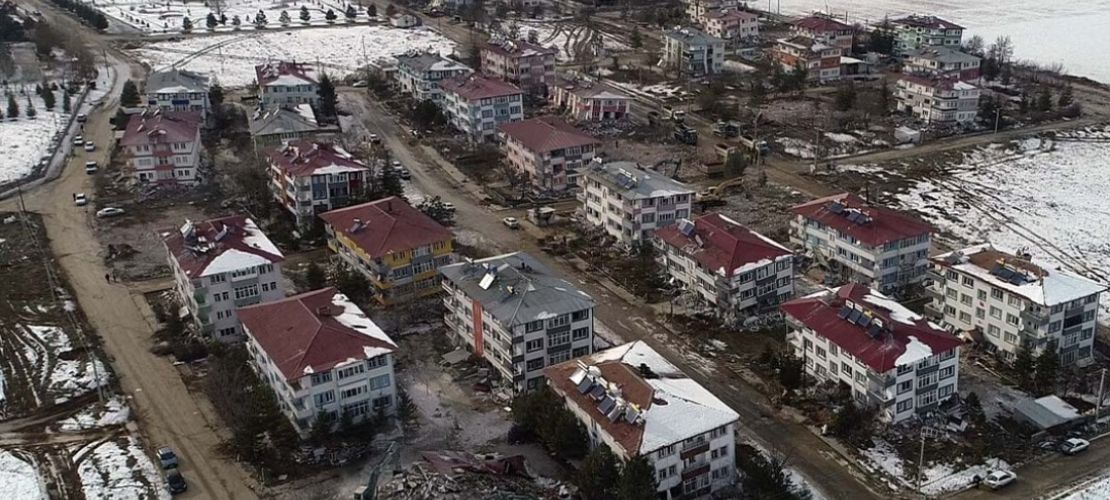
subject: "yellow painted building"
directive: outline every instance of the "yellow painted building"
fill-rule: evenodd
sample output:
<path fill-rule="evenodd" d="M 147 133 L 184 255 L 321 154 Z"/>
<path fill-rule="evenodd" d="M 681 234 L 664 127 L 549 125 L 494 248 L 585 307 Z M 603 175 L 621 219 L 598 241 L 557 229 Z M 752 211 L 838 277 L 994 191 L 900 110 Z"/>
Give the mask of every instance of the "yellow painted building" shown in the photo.
<path fill-rule="evenodd" d="M 457 259 L 454 248 L 454 237 L 451 231 L 397 196 L 368 203 L 330 211 L 320 215 L 325 224 L 329 248 L 347 263 L 367 276 L 371 284 L 375 300 L 384 305 L 393 305 L 436 294 L 441 290 L 437 271 L 440 267 L 454 263 Z"/>

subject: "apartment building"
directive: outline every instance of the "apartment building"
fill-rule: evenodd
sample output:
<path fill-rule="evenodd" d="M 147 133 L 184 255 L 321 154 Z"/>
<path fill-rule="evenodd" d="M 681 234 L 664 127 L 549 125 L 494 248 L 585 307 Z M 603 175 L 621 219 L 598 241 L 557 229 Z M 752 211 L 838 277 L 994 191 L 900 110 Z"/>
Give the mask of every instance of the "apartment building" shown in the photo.
<path fill-rule="evenodd" d="M 497 137 L 497 126 L 503 123 L 516 122 L 524 119 L 523 106 L 523 94 L 521 89 L 512 84 L 495 79 L 473 74 L 446 79 L 440 82 L 443 94 L 441 105 L 450 123 L 472 142 L 482 143 L 495 141 Z"/>
<path fill-rule="evenodd" d="M 586 428 L 592 448 L 604 443 L 623 461 L 644 456 L 655 471 L 658 499 L 708 498 L 716 492 L 733 484 L 737 479 L 735 464 L 735 444 L 739 415 L 641 340 L 548 367 L 545 372 L 550 387 Z"/>
<path fill-rule="evenodd" d="M 897 110 L 907 113 L 928 125 L 935 126 L 948 126 L 973 123 L 978 116 L 979 100 L 981 92 L 980 88 L 970 83 L 960 80 L 956 77 L 946 77 L 915 74 L 902 74 L 898 81 L 895 96 Z"/>
<path fill-rule="evenodd" d="M 840 49 L 842 53 L 851 53 L 854 43 L 854 27 L 826 16 L 815 15 L 802 18 L 790 23 L 792 35 L 802 36 L 813 40 L 818 43 Z"/>
<path fill-rule="evenodd" d="M 145 100 L 148 108 L 157 108 L 163 111 L 189 111 L 199 113 L 202 121 L 206 119 L 210 110 L 209 92 L 211 87 L 211 80 L 207 74 L 179 69 L 174 67 L 154 71 L 148 76 L 145 86 Z"/>
<path fill-rule="evenodd" d="M 793 71 L 800 67 L 806 70 L 808 80 L 821 83 L 838 80 L 842 77 L 842 59 L 843 49 L 824 43 L 803 35 L 795 35 L 790 37 L 777 39 L 771 50 L 771 58 L 780 65 L 785 72 Z"/>
<path fill-rule="evenodd" d="M 518 252 L 477 260 L 469 260 L 440 268 L 446 292 L 444 318 L 450 339 L 491 364 L 494 373 L 517 393 L 538 388 L 544 384 L 544 368 L 593 352 L 594 320 L 594 299 L 562 278 L 558 277 L 528 254 Z"/>
<path fill-rule="evenodd" d="M 283 208 L 293 215 L 298 227 L 305 228 L 316 222 L 316 216 L 327 211 L 347 206 L 356 198 L 364 192 L 370 179 L 370 169 L 339 146 L 331 143 L 308 141 L 289 142 L 269 154 L 269 167 L 270 187 L 274 197 Z"/>
<path fill-rule="evenodd" d="M 981 59 L 977 56 L 960 51 L 958 47 L 941 46 L 939 47 L 925 47 L 908 52 L 904 57 L 904 65 L 903 72 L 907 73 L 948 77 L 953 77 L 963 81 L 971 81 L 979 79 L 981 75 Z"/>
<path fill-rule="evenodd" d="M 397 346 L 369 317 L 344 295 L 330 287 L 263 304 L 244 308 L 239 311 L 252 368 L 273 391 L 281 411 L 289 420 L 302 439 L 308 437 L 319 417 L 332 426 L 347 419 L 354 425 L 379 415 L 388 416 L 396 414 L 396 382 L 393 359 Z"/>
<path fill-rule="evenodd" d="M 656 230 L 654 239 L 660 264 L 674 281 L 683 285 L 687 291 L 725 317 L 741 317 L 765 312 L 792 298 L 794 293 L 793 253 L 789 249 L 721 214 L 709 213 L 693 220 L 681 219 L 676 224 Z"/>
<path fill-rule="evenodd" d="M 119 142 L 129 175 L 142 184 L 179 184 L 191 186 L 198 184 L 203 180 L 200 174 L 202 144 L 200 134 L 203 119 L 198 111 L 163 111 L 157 107 L 131 116 Z"/>
<path fill-rule="evenodd" d="M 742 3 L 738 0 L 682 0 L 686 5 L 685 10 L 689 19 L 700 24 L 704 24 L 707 16 L 715 12 L 726 10 L 736 10 Z"/>
<path fill-rule="evenodd" d="M 943 47 L 960 48 L 962 41 L 963 27 L 934 16 L 911 15 L 901 18 L 892 20 L 891 24 L 895 31 L 895 50 L 897 54 L 903 55 L 915 50 L 928 47 Z"/>
<path fill-rule="evenodd" d="M 677 71 L 684 75 L 691 76 L 701 76 L 720 73 L 724 61 L 725 45 L 725 40 L 708 35 L 697 29 L 687 27 L 665 31 L 663 35 L 664 46 L 663 57 L 663 62 L 666 67 Z"/>
<path fill-rule="evenodd" d="M 284 142 L 312 139 L 324 139 L 340 133 L 339 125 L 322 123 L 317 121 L 315 112 L 310 104 L 299 104 L 291 107 L 279 106 L 264 110 L 259 110 L 250 117 L 249 127 L 256 150 L 277 146 Z"/>
<path fill-rule="evenodd" d="M 627 95 L 618 93 L 599 83 L 585 80 L 572 81 L 564 80 L 560 80 L 552 87 L 555 105 L 565 110 L 566 114 L 573 120 L 580 121 L 596 121 L 619 120 L 628 116 L 630 99 Z"/>
<path fill-rule="evenodd" d="M 319 102 L 319 85 L 316 69 L 308 64 L 284 61 L 275 61 L 255 66 L 256 79 L 259 89 L 259 106 L 264 109 L 280 106 L 294 106 L 300 104 L 308 104 L 312 106 L 317 106 Z"/>
<path fill-rule="evenodd" d="M 589 165 L 583 170 L 581 184 L 583 188 L 578 197 L 585 213 L 587 223 L 603 230 L 622 244 L 650 243 L 655 229 L 673 225 L 676 221 L 690 217 L 695 190 L 686 184 L 673 180 L 665 175 L 644 169 L 636 163 L 623 161 Z"/>
<path fill-rule="evenodd" d="M 759 34 L 759 16 L 752 12 L 737 10 L 717 10 L 704 15 L 702 23 L 706 33 L 711 36 L 728 41 L 749 40 L 757 38 Z"/>
<path fill-rule="evenodd" d="M 581 169 L 593 161 L 596 148 L 600 145 L 600 141 L 582 132 L 559 118 L 551 116 L 542 116 L 530 119 L 498 125 L 501 149 L 509 166 L 526 177 L 535 192 L 546 194 L 560 193 L 577 186 Z"/>
<path fill-rule="evenodd" d="M 1047 267 L 1032 260 L 1031 256 L 985 243 L 934 257 L 926 291 L 933 301 L 926 308 L 927 312 L 955 329 L 981 341 L 985 347 L 1006 361 L 1013 361 L 1019 349 L 1025 348 L 1036 357 L 1047 349 L 1055 351 L 1064 366 L 1086 366 L 1094 360 L 1092 351 L 1097 324 L 1099 296 L 1107 287 L 1076 274 Z"/>
<path fill-rule="evenodd" d="M 804 360 L 806 373 L 819 381 L 844 384 L 851 389 L 854 400 L 859 404 L 877 408 L 881 421 L 897 424 L 936 409 L 942 402 L 958 393 L 960 340 L 894 300 L 859 283 L 852 283 L 833 290 L 828 290 L 787 302 L 781 308 L 792 328 L 787 338 L 795 354 Z"/>
<path fill-rule="evenodd" d="M 793 207 L 794 219 L 791 223 L 790 243 L 814 258 L 818 263 L 847 280 L 856 281 L 883 292 L 895 291 L 922 281 L 929 266 L 928 257 L 933 229 L 930 225 L 904 213 L 873 205 L 853 194 L 844 193 L 819 199 Z"/>
<path fill-rule="evenodd" d="M 319 215 L 324 223 L 329 249 L 350 266 L 365 275 L 370 282 L 376 302 L 383 305 L 393 305 L 436 294 L 441 291 L 437 270 L 456 261 L 453 233 L 399 197 L 389 197 L 372 202 L 329 211 Z"/>
<path fill-rule="evenodd" d="M 481 52 L 481 71 L 488 75 L 516 85 L 529 95 L 545 97 L 549 94 L 549 88 L 556 79 L 555 67 L 558 50 L 553 47 L 549 48 L 519 40 L 507 41 L 495 41 L 486 45 Z"/>
<path fill-rule="evenodd" d="M 403 92 L 409 94 L 417 101 L 429 100 L 438 103 L 443 99 L 443 93 L 439 82 L 458 76 L 467 75 L 473 72 L 471 68 L 459 62 L 446 58 L 434 53 L 425 53 L 411 52 L 403 55 L 396 56 L 397 63 L 394 77 L 398 85 Z"/>
<path fill-rule="evenodd" d="M 231 216 L 197 223 L 188 220 L 179 228 L 165 230 L 160 233 L 174 279 L 174 290 L 180 302 L 188 311 L 199 331 L 209 338 L 223 342 L 230 342 L 243 339 L 236 311 L 240 307 L 279 300 L 285 297 L 281 266 L 284 256 L 249 217 Z"/>

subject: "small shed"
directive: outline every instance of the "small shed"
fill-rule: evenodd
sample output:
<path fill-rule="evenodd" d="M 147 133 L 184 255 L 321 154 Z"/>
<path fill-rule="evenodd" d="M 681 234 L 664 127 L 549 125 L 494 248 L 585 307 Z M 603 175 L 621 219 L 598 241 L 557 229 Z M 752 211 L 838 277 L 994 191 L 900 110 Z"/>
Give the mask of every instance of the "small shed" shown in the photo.
<path fill-rule="evenodd" d="M 1026 421 L 1041 430 L 1047 431 L 1066 427 L 1081 420 L 1082 416 L 1076 408 L 1055 395 L 1051 395 L 1036 399 L 1027 398 L 1020 401 L 1014 406 L 1014 417 Z"/>

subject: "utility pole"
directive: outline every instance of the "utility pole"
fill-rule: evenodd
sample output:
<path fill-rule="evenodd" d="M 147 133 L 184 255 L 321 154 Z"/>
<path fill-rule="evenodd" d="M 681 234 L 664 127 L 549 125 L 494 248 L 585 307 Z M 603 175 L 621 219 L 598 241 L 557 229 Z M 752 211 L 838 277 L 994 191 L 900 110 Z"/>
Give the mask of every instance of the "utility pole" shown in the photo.
<path fill-rule="evenodd" d="M 1104 390 L 1104 385 L 1106 372 L 1106 368 L 1102 368 L 1100 376 L 1100 380 L 1098 394 L 1098 399 L 1096 405 L 1095 419 L 1095 423 L 1097 424 L 1100 416 L 1101 408 L 1103 402 Z"/>
<path fill-rule="evenodd" d="M 922 479 L 924 471 L 923 467 L 924 465 L 925 441 L 925 427 L 923 426 L 921 430 L 919 456 L 916 480 L 916 489 L 920 494 L 921 492 Z"/>
<path fill-rule="evenodd" d="M 997 134 L 999 129 L 1000 121 L 1000 113 L 1001 109 L 999 107 L 997 110 L 996 108 L 996 113 L 994 129 L 994 134 Z"/>

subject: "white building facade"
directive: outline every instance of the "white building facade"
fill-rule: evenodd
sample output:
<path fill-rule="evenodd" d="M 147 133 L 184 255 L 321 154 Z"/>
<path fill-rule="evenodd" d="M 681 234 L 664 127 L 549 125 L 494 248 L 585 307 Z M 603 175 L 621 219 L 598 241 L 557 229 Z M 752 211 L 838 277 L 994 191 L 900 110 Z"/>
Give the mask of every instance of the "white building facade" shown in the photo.
<path fill-rule="evenodd" d="M 664 32 L 663 37 L 664 42 L 663 61 L 665 66 L 688 76 L 701 76 L 719 73 L 724 63 L 725 41 L 719 38 L 713 37 L 693 28 L 681 28 Z"/>
<path fill-rule="evenodd" d="M 393 76 L 402 91 L 411 95 L 415 100 L 420 101 L 428 100 L 439 103 L 443 98 L 443 91 L 439 84 L 443 80 L 473 73 L 472 69 L 463 64 L 432 53 L 411 53 L 395 57 L 397 61 L 396 71 Z"/>
<path fill-rule="evenodd" d="M 303 63 L 276 61 L 256 66 L 256 81 L 259 87 L 259 99 L 260 107 L 267 109 L 279 106 L 295 106 L 301 104 L 308 104 L 316 107 L 319 103 L 319 85 L 315 68 Z"/>
<path fill-rule="evenodd" d="M 933 298 L 926 311 L 956 330 L 982 339 L 987 349 L 1005 361 L 1012 362 L 1020 349 L 1025 349 L 1037 357 L 1047 349 L 1056 352 L 1063 366 L 1086 366 L 1093 362 L 1093 348 L 1098 316 L 1099 297 L 1106 287 L 1075 274 L 1040 266 L 1026 255 L 984 244 L 951 252 L 933 257 L 927 294 Z"/>
<path fill-rule="evenodd" d="M 154 71 L 149 75 L 145 87 L 147 108 L 157 108 L 163 111 L 190 111 L 199 113 L 202 119 L 206 119 L 210 110 L 209 92 L 211 85 L 210 79 L 207 74 L 188 71 L 175 68 L 169 68 L 161 70 Z"/>
<path fill-rule="evenodd" d="M 177 184 L 191 186 L 198 184 L 202 181 L 200 174 L 202 144 L 200 136 L 201 125 L 203 120 L 198 112 L 166 112 L 156 109 L 131 116 L 119 144 L 123 151 L 129 175 L 142 184 Z"/>
<path fill-rule="evenodd" d="M 898 110 L 905 112 L 929 125 L 949 125 L 971 123 L 977 119 L 981 90 L 973 84 L 960 80 L 956 77 L 940 77 L 912 74 L 905 74 L 898 80 L 895 97 Z"/>
<path fill-rule="evenodd" d="M 942 402 L 958 394 L 960 340 L 893 300 L 860 284 L 856 283 L 787 302 L 781 307 L 792 329 L 787 338 L 794 355 L 803 359 L 806 373 L 820 382 L 831 382 L 849 388 L 857 404 L 877 408 L 882 421 L 897 424 L 937 409 Z"/>
<path fill-rule="evenodd" d="M 612 162 L 605 164 L 593 164 L 583 169 L 581 183 L 583 188 L 577 197 L 584 208 L 587 224 L 600 228 L 621 243 L 627 245 L 651 241 L 653 231 L 690 217 L 695 190 L 689 186 L 652 171 L 644 170 L 634 162 Z"/>
<path fill-rule="evenodd" d="M 514 85 L 494 79 L 476 75 L 470 75 L 441 81 L 443 92 L 442 107 L 451 124 L 473 142 L 491 142 L 497 139 L 497 126 L 503 123 L 520 121 L 524 119 L 523 106 L 523 92 Z"/>

